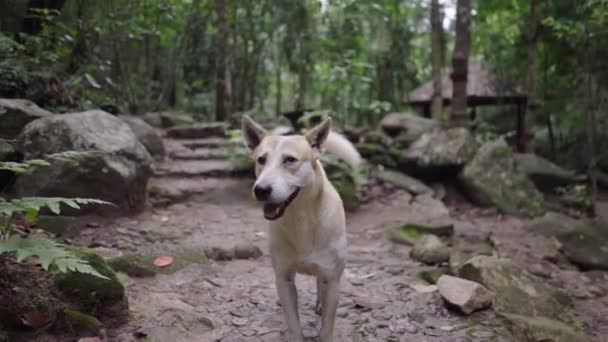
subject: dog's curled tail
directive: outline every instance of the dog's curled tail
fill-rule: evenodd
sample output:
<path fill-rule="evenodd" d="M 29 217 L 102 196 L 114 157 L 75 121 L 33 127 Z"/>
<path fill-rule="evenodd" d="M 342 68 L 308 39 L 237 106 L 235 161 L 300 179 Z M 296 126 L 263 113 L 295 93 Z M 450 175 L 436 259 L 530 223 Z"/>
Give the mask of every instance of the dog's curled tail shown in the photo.
<path fill-rule="evenodd" d="M 325 148 L 327 152 L 335 155 L 344 161 L 353 168 L 356 168 L 360 166 L 362 162 L 362 158 L 357 150 L 351 142 L 345 137 L 335 132 L 331 131 L 328 135 Z"/>

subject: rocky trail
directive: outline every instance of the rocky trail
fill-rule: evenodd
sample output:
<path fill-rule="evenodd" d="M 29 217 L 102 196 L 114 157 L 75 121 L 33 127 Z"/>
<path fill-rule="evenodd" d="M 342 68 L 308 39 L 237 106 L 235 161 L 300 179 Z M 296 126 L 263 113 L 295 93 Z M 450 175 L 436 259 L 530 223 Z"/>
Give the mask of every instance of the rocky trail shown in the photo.
<path fill-rule="evenodd" d="M 27 231 L 91 250 L 74 248 L 108 276 L 107 280 L 78 272 L 46 273 L 34 264 L 24 267 L 6 257 L 0 260 L 8 273 L 0 278 L 1 319 L 10 317 L 17 341 L 79 341 L 78 337 L 97 336 L 104 341 L 285 341 L 285 330 L 267 247 L 267 222 L 250 192 L 253 184 L 250 161 L 237 137 L 232 139 L 224 123 L 162 123 L 177 116 L 164 114 L 117 118 L 99 110 L 62 115 L 39 112 L 33 103 L 8 101 L 6 112 L 23 121 L 6 137 L 13 140 L 2 160 L 36 159 L 48 154 L 95 149 L 102 153 L 89 154 L 76 163 L 60 163 L 15 177 L 5 173 L 5 186 L 18 197 L 46 195 L 105 199 L 118 206 L 84 207 L 79 216 L 41 215 L 33 226 L 23 223 Z M 378 129 L 355 136 L 357 149 L 371 162 L 356 172 L 334 158 L 322 158 L 327 174 L 341 194 L 347 210 L 349 252 L 341 289 L 335 341 L 553 341 L 557 342 L 608 341 L 608 195 L 601 191 L 596 207 L 599 220 L 586 219 L 585 197 L 576 191 L 559 195 L 559 186 L 581 189 L 577 175 L 535 155 L 516 154 L 502 139 L 480 143 L 466 128 L 441 130 L 429 119 L 397 113 L 386 116 Z M 307 341 L 317 341 L 320 325 L 314 310 L 316 285 L 313 279 L 301 275 L 297 279 L 301 320 Z M 87 324 L 66 314 L 72 307 L 91 319 Z M 68 277 L 63 288 L 57 284 L 63 276 Z"/>
<path fill-rule="evenodd" d="M 127 323 L 107 329 L 107 337 L 119 341 L 283 341 L 285 328 L 277 300 L 272 270 L 266 246 L 266 224 L 260 208 L 251 198 L 252 178 L 231 166 L 229 149 L 234 143 L 227 138 L 185 139 L 166 139 L 168 159 L 155 164 L 153 177 L 149 186 L 152 204 L 139 216 L 115 219 L 87 218 L 82 224 L 83 228 L 71 236 L 74 243 L 92 246 L 118 269 L 127 289 L 130 314 Z M 410 258 L 411 245 L 396 243 L 390 237 L 390 229 L 408 223 L 427 223 L 448 222 L 452 225 L 451 260 L 453 265 L 462 264 L 475 255 L 491 255 L 509 258 L 517 268 L 531 272 L 512 276 L 518 288 L 506 294 L 498 293 L 495 306 L 507 306 L 522 302 L 543 315 L 558 315 L 563 308 L 571 306 L 575 317 L 595 341 L 605 341 L 608 334 L 608 276 L 606 272 L 581 272 L 562 258 L 549 238 L 529 234 L 524 220 L 469 206 L 462 198 L 448 194 L 444 203 L 428 194 L 415 196 L 395 189 L 347 213 L 349 245 L 348 263 L 341 285 L 342 296 L 336 325 L 336 341 L 519 341 L 510 324 L 521 324 L 519 331 L 532 333 L 540 327 L 559 337 L 554 341 L 570 341 L 570 328 L 550 319 L 536 323 L 525 318 L 526 312 L 516 312 L 525 317 L 507 319 L 496 310 L 482 310 L 467 316 L 447 306 L 433 281 L 446 268 L 428 267 Z M 315 341 L 319 332 L 319 318 L 314 314 L 315 288 L 313 279 L 300 275 L 297 280 L 301 320 L 307 341 Z M 166 268 L 155 268 L 150 261 L 158 255 L 173 256 L 174 263 Z M 555 302 L 557 308 L 544 310 L 547 301 Z"/>

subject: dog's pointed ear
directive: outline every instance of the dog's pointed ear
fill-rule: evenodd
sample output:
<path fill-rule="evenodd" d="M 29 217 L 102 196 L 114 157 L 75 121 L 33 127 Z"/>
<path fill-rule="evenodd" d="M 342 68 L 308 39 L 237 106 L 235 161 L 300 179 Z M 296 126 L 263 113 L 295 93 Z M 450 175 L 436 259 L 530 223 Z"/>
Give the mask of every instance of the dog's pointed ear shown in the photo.
<path fill-rule="evenodd" d="M 246 144 L 249 149 L 254 150 L 260 144 L 262 140 L 267 134 L 266 130 L 247 115 L 244 115 L 242 121 L 242 133 L 244 137 Z"/>
<path fill-rule="evenodd" d="M 319 155 L 323 153 L 325 149 L 325 145 L 331 129 L 331 123 L 332 121 L 330 117 L 328 117 L 319 124 L 306 133 L 306 138 L 311 146 Z"/>

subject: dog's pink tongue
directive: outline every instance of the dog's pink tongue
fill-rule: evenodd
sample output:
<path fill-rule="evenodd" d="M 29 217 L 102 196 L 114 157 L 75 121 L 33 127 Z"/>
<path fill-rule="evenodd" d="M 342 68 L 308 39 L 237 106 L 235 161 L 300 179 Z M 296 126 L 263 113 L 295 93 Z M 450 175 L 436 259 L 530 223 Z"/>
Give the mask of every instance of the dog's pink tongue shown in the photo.
<path fill-rule="evenodd" d="M 275 218 L 279 213 L 280 208 L 280 204 L 265 204 L 263 208 L 264 212 L 264 217 L 270 219 Z"/>

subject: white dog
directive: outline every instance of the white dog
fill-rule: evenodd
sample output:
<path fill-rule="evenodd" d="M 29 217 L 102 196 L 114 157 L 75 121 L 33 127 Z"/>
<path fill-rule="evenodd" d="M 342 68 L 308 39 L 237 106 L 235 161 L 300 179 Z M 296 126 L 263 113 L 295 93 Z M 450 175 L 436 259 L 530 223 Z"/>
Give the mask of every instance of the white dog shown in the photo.
<path fill-rule="evenodd" d="M 282 136 L 268 135 L 266 131 L 246 115 L 242 124 L 243 135 L 255 161 L 256 180 L 253 191 L 256 199 L 264 204 L 263 209 L 264 217 L 270 221 L 270 250 L 279 299 L 282 306 L 288 330 L 288 341 L 301 342 L 303 337 L 299 319 L 295 281 L 295 273 L 317 276 L 317 312 L 322 316 L 321 342 L 333 342 L 333 329 L 339 297 L 339 282 L 344 269 L 347 249 L 344 208 L 340 197 L 326 176 L 319 158 L 326 149 L 356 168 L 361 161 L 361 157 L 351 143 L 343 137 L 331 131 L 331 119 L 327 119 L 304 135 Z"/>

